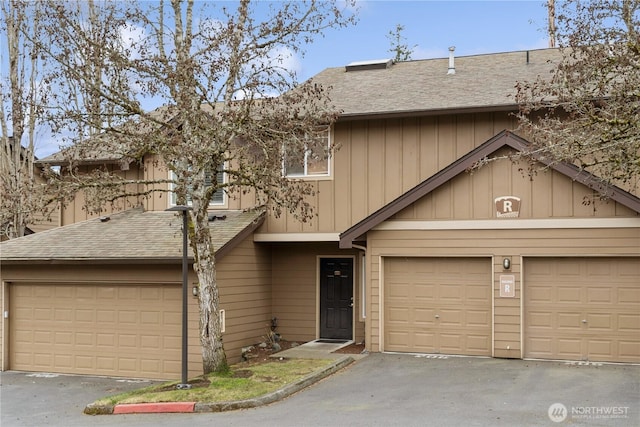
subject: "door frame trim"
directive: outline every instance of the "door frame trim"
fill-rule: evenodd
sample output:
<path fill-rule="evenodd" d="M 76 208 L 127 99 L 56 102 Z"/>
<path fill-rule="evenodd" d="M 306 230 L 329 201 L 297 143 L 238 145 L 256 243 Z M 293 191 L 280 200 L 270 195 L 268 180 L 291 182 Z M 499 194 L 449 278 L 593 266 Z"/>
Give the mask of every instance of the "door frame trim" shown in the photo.
<path fill-rule="evenodd" d="M 352 322 L 351 339 L 353 342 L 355 335 L 355 327 L 356 321 L 355 317 L 356 313 L 355 306 L 356 308 L 356 287 L 357 283 L 356 278 L 356 255 L 342 255 L 316 255 L 316 270 L 315 274 L 316 282 L 316 301 L 315 306 L 316 310 L 315 323 L 315 340 L 320 339 L 320 317 L 321 313 L 320 306 L 320 293 L 321 279 L 320 275 L 321 271 L 321 260 L 324 259 L 334 258 L 341 259 L 352 259 L 352 294 L 354 301 L 354 306 L 352 312 Z"/>

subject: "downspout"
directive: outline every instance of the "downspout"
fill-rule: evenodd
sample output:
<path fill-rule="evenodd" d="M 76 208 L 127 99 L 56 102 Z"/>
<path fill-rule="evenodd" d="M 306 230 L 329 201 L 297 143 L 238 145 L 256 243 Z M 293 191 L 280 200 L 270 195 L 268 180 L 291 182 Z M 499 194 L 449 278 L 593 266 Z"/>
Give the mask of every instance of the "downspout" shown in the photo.
<path fill-rule="evenodd" d="M 366 347 L 367 337 L 367 328 L 368 324 L 367 320 L 366 291 L 367 287 L 366 284 L 367 280 L 366 269 L 366 262 L 363 260 L 366 260 L 366 247 L 360 245 L 352 244 L 352 247 L 358 250 L 362 251 L 361 266 L 361 289 L 360 302 L 362 306 L 361 311 L 362 319 L 364 319 L 365 327 L 365 333 L 364 342 L 366 351 L 369 351 Z"/>

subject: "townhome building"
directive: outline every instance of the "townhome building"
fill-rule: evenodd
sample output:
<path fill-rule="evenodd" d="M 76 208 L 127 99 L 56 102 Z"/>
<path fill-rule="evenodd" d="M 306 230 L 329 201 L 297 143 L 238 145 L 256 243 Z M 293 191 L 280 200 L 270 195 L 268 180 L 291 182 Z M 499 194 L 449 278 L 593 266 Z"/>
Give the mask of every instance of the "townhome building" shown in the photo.
<path fill-rule="evenodd" d="M 242 348 L 260 341 L 275 318 L 282 339 L 300 342 L 322 339 L 364 343 L 367 351 L 640 363 L 640 200 L 636 190 L 610 187 L 605 200 L 598 197 L 599 179 L 569 164 L 550 164 L 532 177 L 518 161 L 499 160 L 474 168 L 483 159 L 526 151 L 530 143 L 517 130 L 515 83 L 546 75 L 561 56 L 556 48 L 493 54 L 399 62 L 388 60 L 359 62 L 322 71 L 312 79 L 331 88 L 331 100 L 342 113 L 326 137 L 341 148 L 327 160 L 307 159 L 290 175 L 311 182 L 317 192 L 311 200 L 317 216 L 305 224 L 286 214 L 280 217 L 255 209 L 249 196 L 230 197 L 221 191 L 211 206 L 210 219 L 215 243 L 226 355 L 232 363 L 240 359 Z M 94 217 L 83 210 L 81 197 L 61 211 L 61 227 L 0 244 L 2 321 L 0 331 L 1 369 L 158 378 L 180 377 L 181 218 L 168 210 L 176 200 L 162 192 L 148 198 L 133 198 Z M 84 159 L 80 168 L 107 167 L 127 178 L 144 179 L 167 178 L 161 160 L 151 155 L 131 164 L 106 152 Z M 196 294 L 189 298 L 189 374 L 201 374 Z M 65 167 L 55 155 L 45 161 Z M 197 284 L 197 276 L 191 271 L 188 283 Z M 225 180 L 223 169 L 216 178 Z"/>

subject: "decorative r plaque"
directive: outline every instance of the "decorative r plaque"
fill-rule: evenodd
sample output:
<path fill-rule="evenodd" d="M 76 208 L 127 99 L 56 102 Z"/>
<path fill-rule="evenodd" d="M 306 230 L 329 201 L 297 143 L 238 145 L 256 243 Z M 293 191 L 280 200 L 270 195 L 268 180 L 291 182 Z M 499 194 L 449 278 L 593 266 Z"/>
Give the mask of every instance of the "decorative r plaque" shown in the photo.
<path fill-rule="evenodd" d="M 521 198 L 514 196 L 503 196 L 495 198 L 496 214 L 498 218 L 515 218 L 519 217 L 521 202 Z"/>

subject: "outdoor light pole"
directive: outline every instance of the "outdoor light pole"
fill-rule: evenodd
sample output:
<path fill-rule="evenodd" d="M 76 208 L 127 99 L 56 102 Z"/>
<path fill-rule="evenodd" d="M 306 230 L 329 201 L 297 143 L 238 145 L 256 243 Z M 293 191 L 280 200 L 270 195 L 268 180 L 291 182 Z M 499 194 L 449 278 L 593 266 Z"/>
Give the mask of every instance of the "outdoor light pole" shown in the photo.
<path fill-rule="evenodd" d="M 179 205 L 168 209 L 166 211 L 182 212 L 183 221 L 182 232 L 183 236 L 182 265 L 182 372 L 181 383 L 176 386 L 177 389 L 190 389 L 191 386 L 188 382 L 188 356 L 187 352 L 188 348 L 188 294 L 187 290 L 188 286 L 188 220 L 187 212 L 192 209 L 190 206 Z"/>

